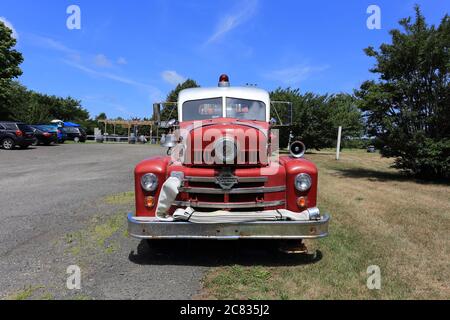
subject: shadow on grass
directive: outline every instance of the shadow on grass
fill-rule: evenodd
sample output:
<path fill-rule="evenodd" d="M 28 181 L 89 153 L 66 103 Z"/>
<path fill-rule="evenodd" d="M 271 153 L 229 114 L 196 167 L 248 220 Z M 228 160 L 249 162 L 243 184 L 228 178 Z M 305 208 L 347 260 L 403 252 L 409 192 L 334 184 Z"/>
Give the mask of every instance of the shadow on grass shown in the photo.
<path fill-rule="evenodd" d="M 442 179 L 428 180 L 419 179 L 407 174 L 400 172 L 395 172 L 380 171 L 371 169 L 361 168 L 333 168 L 333 170 L 337 171 L 339 175 L 346 177 L 353 178 L 364 178 L 373 181 L 390 182 L 388 181 L 407 182 L 413 182 L 426 185 L 441 185 L 450 186 L 450 181 Z"/>
<path fill-rule="evenodd" d="M 129 255 L 129 260 L 134 263 L 142 265 L 181 265 L 214 267 L 232 265 L 236 264 L 246 266 L 290 266 L 315 263 L 322 259 L 322 253 L 318 250 L 312 253 L 304 254 L 286 254 L 279 251 L 278 248 L 279 242 L 272 240 L 246 240 L 226 241 L 204 240 L 151 240 L 153 241 L 142 240 L 139 244 L 136 252 L 132 251 Z"/>

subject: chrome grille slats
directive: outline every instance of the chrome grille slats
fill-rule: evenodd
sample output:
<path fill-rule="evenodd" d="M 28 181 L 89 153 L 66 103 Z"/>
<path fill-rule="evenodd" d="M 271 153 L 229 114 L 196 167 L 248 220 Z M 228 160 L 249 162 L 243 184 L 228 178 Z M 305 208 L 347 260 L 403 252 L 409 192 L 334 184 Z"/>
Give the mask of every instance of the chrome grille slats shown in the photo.
<path fill-rule="evenodd" d="M 269 181 L 267 176 L 261 176 L 259 177 L 237 177 L 238 181 L 238 183 L 251 183 L 256 182 L 261 183 Z M 196 182 L 215 183 L 216 181 L 216 177 L 210 177 L 190 176 L 186 176 L 184 181 L 191 182 Z"/>
<path fill-rule="evenodd" d="M 285 197 L 286 185 L 266 186 L 269 180 L 269 176 L 238 176 L 233 172 L 229 175 L 238 182 L 230 188 L 224 187 L 221 179 L 226 175 L 221 171 L 212 176 L 203 175 L 195 176 L 192 174 L 185 176 L 182 186 L 179 190 L 181 196 L 174 202 L 174 206 L 181 207 L 190 207 L 213 211 L 216 210 L 260 210 L 263 208 L 270 208 L 283 207 L 285 204 Z"/>

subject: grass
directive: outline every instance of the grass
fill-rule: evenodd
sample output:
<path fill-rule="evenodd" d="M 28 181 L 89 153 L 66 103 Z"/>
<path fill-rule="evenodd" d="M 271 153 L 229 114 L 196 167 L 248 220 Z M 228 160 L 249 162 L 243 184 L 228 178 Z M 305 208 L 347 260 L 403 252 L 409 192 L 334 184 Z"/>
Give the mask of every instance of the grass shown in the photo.
<path fill-rule="evenodd" d="M 26 287 L 22 290 L 16 293 L 6 297 L 5 300 L 26 300 L 31 299 L 36 291 L 43 288 L 43 286 L 29 286 L 27 287 Z"/>
<path fill-rule="evenodd" d="M 65 241 L 68 246 L 68 252 L 75 256 L 88 256 L 94 253 L 99 252 L 110 254 L 116 251 L 118 245 L 117 241 L 111 239 L 116 234 L 124 234 L 126 226 L 123 212 L 118 213 L 106 218 L 98 216 L 93 217 L 89 227 L 66 235 L 65 237 Z"/>
<path fill-rule="evenodd" d="M 44 294 L 38 299 L 43 300 L 55 300 L 55 296 L 54 298 L 53 294 L 49 293 L 46 293 Z"/>
<path fill-rule="evenodd" d="M 450 200 L 450 185 L 442 183 L 427 183 L 403 176 L 395 170 L 390 168 L 391 160 L 359 150 L 344 150 L 340 161 L 336 161 L 332 152 L 324 151 L 307 155 L 319 168 L 319 206 L 323 212 L 331 212 L 330 236 L 323 240 L 308 243 L 308 247 L 320 249 L 322 258 L 319 262 L 307 264 L 303 263 L 284 266 L 244 266 L 238 264 L 213 268 L 205 277 L 203 283 L 204 290 L 203 297 L 223 299 L 450 299 Z M 377 265 L 381 268 L 382 286 L 380 290 L 369 290 L 366 285 L 367 269 L 370 265 Z"/>
<path fill-rule="evenodd" d="M 120 211 L 110 216 L 106 216 L 99 214 L 93 216 L 87 228 L 70 233 L 65 236 L 65 241 L 68 247 L 66 250 L 75 256 L 88 256 L 94 253 L 100 253 L 110 254 L 116 252 L 119 245 L 117 239 L 113 239 L 116 234 L 119 234 L 124 237 L 127 237 L 126 222 L 123 211 Z M 126 192 L 108 196 L 103 198 L 103 202 L 109 205 L 118 206 L 133 204 L 134 200 L 134 192 Z"/>
<path fill-rule="evenodd" d="M 121 205 L 134 204 L 134 192 L 124 192 L 126 193 L 121 193 L 105 197 L 104 200 L 107 204 L 114 205 Z"/>

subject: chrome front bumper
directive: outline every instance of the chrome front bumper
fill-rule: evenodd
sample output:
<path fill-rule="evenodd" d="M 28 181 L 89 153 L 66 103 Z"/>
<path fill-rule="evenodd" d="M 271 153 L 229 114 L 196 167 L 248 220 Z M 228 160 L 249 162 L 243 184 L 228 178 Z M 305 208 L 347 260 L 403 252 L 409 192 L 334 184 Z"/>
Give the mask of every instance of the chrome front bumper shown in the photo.
<path fill-rule="evenodd" d="M 131 212 L 128 216 L 128 232 L 131 237 L 139 239 L 209 239 L 226 240 L 249 239 L 314 239 L 326 237 L 328 235 L 329 215 L 323 215 L 319 220 L 301 221 L 265 221 L 257 222 L 235 223 L 201 224 L 186 222 L 162 222 L 154 218 L 135 217 Z"/>

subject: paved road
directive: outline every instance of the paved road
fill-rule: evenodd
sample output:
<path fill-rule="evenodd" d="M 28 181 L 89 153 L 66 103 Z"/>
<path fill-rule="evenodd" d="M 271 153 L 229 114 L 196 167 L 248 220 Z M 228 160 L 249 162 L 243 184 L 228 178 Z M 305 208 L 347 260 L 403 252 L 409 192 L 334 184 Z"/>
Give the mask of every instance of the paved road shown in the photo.
<path fill-rule="evenodd" d="M 158 147 L 107 144 L 68 144 L 54 146 L 12 151 L 0 150 L 0 298 L 10 297 L 22 294 L 31 298 L 78 298 L 101 299 L 109 298 L 188 299 L 198 292 L 205 267 L 198 263 L 177 258 L 170 259 L 170 254 L 150 251 L 145 242 L 136 241 L 117 234 L 113 250 L 103 252 L 89 243 L 95 236 L 91 234 L 94 215 L 109 219 L 122 214 L 124 220 L 127 209 L 133 210 L 129 203 L 115 205 L 107 204 L 102 200 L 105 196 L 133 190 L 133 169 L 136 163 L 152 155 L 165 152 Z M 72 264 L 80 265 L 82 269 L 82 291 L 70 291 L 66 289 L 66 267 Z M 88 253 L 83 254 L 74 249 L 72 240 L 77 234 L 79 247 Z"/>

